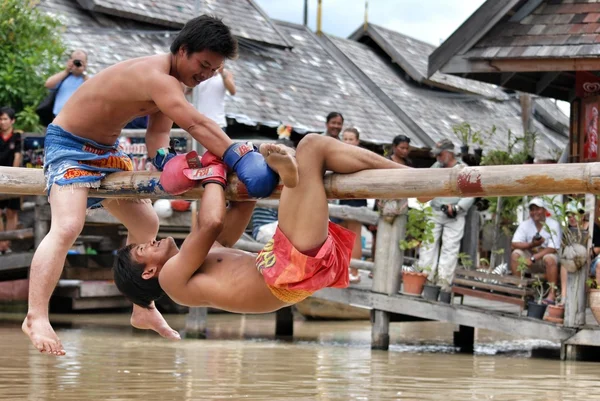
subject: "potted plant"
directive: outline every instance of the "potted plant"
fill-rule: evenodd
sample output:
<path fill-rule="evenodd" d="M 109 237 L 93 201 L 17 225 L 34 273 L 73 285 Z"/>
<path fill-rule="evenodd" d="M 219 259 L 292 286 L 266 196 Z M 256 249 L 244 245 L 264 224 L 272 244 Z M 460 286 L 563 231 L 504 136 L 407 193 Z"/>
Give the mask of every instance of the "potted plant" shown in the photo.
<path fill-rule="evenodd" d="M 478 144 L 483 144 L 480 131 L 474 131 L 471 126 L 468 122 L 463 122 L 463 123 L 452 126 L 453 133 L 458 137 L 462 144 L 460 150 L 461 148 L 461 154 L 464 155 L 468 154 L 469 148 L 469 143 Z"/>
<path fill-rule="evenodd" d="M 546 311 L 547 305 L 543 303 L 544 298 L 548 295 L 549 291 L 554 290 L 555 288 L 554 284 L 550 284 L 547 290 L 544 286 L 544 284 L 538 276 L 532 285 L 536 292 L 534 301 L 528 301 L 528 309 L 527 316 L 539 319 L 543 319 L 545 311 Z"/>
<path fill-rule="evenodd" d="M 586 281 L 589 291 L 588 296 L 588 300 L 589 306 L 598 324 L 600 324 L 600 290 L 595 279 L 593 278 L 588 278 Z"/>
<path fill-rule="evenodd" d="M 440 291 L 441 287 L 435 283 L 436 281 L 435 277 L 430 277 L 431 270 L 431 266 L 425 266 L 422 270 L 428 274 L 428 278 L 426 282 L 423 287 L 423 298 L 428 300 L 437 301 Z"/>
<path fill-rule="evenodd" d="M 419 202 L 418 207 L 408 209 L 407 223 L 405 239 L 401 240 L 399 245 L 402 250 L 413 249 L 425 243 L 431 243 L 433 240 L 433 231 L 434 223 L 429 219 L 432 215 L 432 210 L 430 206 Z M 413 271 L 406 270 L 402 272 L 403 286 L 403 293 L 414 295 L 421 295 L 428 273 L 424 272 L 426 270 L 431 271 L 431 266 L 419 266 L 417 262 Z"/>
<path fill-rule="evenodd" d="M 439 296 L 439 300 L 440 302 L 450 304 L 452 300 L 452 294 L 450 284 L 446 279 L 439 279 L 441 288 Z"/>
<path fill-rule="evenodd" d="M 547 315 L 543 319 L 551 322 L 558 323 L 562 324 L 564 320 L 564 304 L 562 304 L 562 299 L 561 295 L 556 286 L 554 286 L 555 298 L 555 305 L 547 305 Z"/>

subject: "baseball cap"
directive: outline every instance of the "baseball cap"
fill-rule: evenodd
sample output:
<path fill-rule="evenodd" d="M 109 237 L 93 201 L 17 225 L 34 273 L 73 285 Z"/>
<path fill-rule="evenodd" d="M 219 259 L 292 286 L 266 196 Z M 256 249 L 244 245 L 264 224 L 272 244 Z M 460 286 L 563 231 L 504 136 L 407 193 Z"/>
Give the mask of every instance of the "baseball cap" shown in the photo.
<path fill-rule="evenodd" d="M 432 149 L 431 152 L 432 155 L 435 156 L 439 155 L 442 151 L 446 150 L 450 151 L 454 151 L 455 147 L 453 143 L 448 139 L 443 139 L 439 141 L 438 141 Z"/>
<path fill-rule="evenodd" d="M 580 214 L 584 214 L 585 210 L 583 206 L 580 202 L 572 201 L 571 201 L 567 203 L 566 208 L 566 213 Z"/>
<path fill-rule="evenodd" d="M 534 197 L 528 204 L 528 207 L 530 207 L 533 205 L 534 205 L 541 208 L 547 208 L 543 199 L 538 197 Z"/>

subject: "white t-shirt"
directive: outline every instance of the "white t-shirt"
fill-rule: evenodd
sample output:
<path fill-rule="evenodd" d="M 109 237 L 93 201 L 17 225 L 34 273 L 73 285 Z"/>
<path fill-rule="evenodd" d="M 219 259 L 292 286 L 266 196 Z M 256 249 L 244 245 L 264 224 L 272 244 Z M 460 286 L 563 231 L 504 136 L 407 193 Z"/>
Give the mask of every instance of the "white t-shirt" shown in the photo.
<path fill-rule="evenodd" d="M 557 250 L 560 249 L 561 241 L 561 228 L 558 222 L 551 218 L 546 218 L 546 223 L 547 227 L 543 226 L 540 234 L 545 240 L 541 247 L 544 248 L 553 248 Z M 537 229 L 533 220 L 530 218 L 520 223 L 513 237 L 512 242 L 532 242 L 533 238 L 537 232 Z M 550 230 L 548 233 L 548 227 Z"/>
<path fill-rule="evenodd" d="M 221 127 L 225 127 L 227 125 L 225 117 L 224 104 L 226 88 L 221 74 L 217 73 L 215 76 L 202 82 L 198 85 L 196 90 L 198 91 L 196 109 L 201 113 L 205 115 L 216 123 Z"/>

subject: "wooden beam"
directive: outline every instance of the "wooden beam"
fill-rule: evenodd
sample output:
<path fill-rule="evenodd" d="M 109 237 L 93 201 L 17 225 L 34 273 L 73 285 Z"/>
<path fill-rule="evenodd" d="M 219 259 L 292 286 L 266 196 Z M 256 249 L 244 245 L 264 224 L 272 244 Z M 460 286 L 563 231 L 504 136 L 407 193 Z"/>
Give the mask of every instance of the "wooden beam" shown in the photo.
<path fill-rule="evenodd" d="M 578 332 L 572 337 L 565 341 L 565 344 L 572 345 L 600 346 L 600 326 L 596 329 L 585 329 Z"/>
<path fill-rule="evenodd" d="M 549 72 L 544 74 L 540 80 L 536 83 L 536 89 L 535 93 L 537 94 L 541 94 L 557 77 L 561 75 L 561 72 L 555 71 L 553 72 Z"/>
<path fill-rule="evenodd" d="M 490 73 L 513 72 L 547 72 L 554 71 L 558 72 L 569 71 L 590 71 L 597 70 L 600 63 L 600 59 L 591 57 L 577 58 L 554 58 L 542 57 L 522 59 L 518 58 L 503 58 L 493 59 L 467 58 L 463 56 L 455 56 L 446 63 L 440 72 L 451 74 L 472 73 Z"/>
<path fill-rule="evenodd" d="M 518 4 L 520 0 L 506 0 L 502 1 L 488 0 L 480 7 L 441 45 L 429 56 L 428 63 L 428 77 L 431 77 L 438 70 L 442 71 L 445 66 L 453 56 L 463 53 L 474 45 L 503 17 L 516 5 Z"/>
<path fill-rule="evenodd" d="M 540 195 L 546 194 L 600 193 L 600 163 L 588 163 L 520 165 L 466 167 L 459 169 L 396 169 L 366 170 L 352 174 L 328 174 L 323 181 L 328 199 L 394 199 L 416 197 L 456 196 L 461 197 Z M 144 172 L 119 172 L 110 175 L 103 180 L 99 188 L 90 190 L 90 195 L 95 197 L 136 199 L 143 198 L 177 198 L 198 199 L 202 197 L 203 190 L 201 186 L 194 188 L 180 196 L 173 196 L 166 193 L 159 184 L 160 173 Z M 44 194 L 45 183 L 42 170 L 35 169 L 0 167 L 0 193 L 26 194 L 31 195 Z M 233 174 L 229 180 L 226 190 L 226 199 L 242 201 L 250 199 L 243 184 Z M 275 199 L 281 195 L 282 185 L 279 185 L 269 198 Z"/>
<path fill-rule="evenodd" d="M 20 240 L 33 238 L 33 228 L 28 228 L 26 229 L 12 230 L 8 231 L 4 231 L 0 232 L 0 241 L 11 240 Z"/>
<path fill-rule="evenodd" d="M 506 333 L 514 336 L 544 339 L 552 341 L 563 341 L 568 339 L 576 333 L 575 329 L 562 327 L 542 320 L 524 317 L 507 313 L 492 312 L 490 311 L 462 305 L 453 305 L 430 301 L 409 296 L 397 295 L 390 296 L 353 288 L 341 289 L 327 288 L 314 293 L 312 297 L 384 311 L 402 314 L 467 326 L 486 329 Z"/>
<path fill-rule="evenodd" d="M 26 252 L 24 253 L 14 253 L 2 256 L 0 256 L 0 281 L 27 278 L 29 267 L 33 258 L 33 252 Z"/>

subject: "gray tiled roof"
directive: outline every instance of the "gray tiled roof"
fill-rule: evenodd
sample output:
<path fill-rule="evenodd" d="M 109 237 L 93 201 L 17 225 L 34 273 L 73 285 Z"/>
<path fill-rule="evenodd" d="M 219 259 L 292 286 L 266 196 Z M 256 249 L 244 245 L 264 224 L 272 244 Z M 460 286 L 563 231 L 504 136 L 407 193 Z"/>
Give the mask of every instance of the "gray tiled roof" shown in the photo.
<path fill-rule="evenodd" d="M 84 10 L 73 0 L 43 0 L 39 6 L 41 10 L 59 18 L 65 25 L 66 29 L 63 35 L 68 50 L 83 49 L 88 53 L 88 73 L 94 74 L 109 66 L 126 59 L 168 52 L 170 44 L 177 31 L 172 31 L 172 35 L 165 31 L 157 31 L 155 26 L 135 21 L 93 13 Z"/>
<path fill-rule="evenodd" d="M 363 33 L 369 35 L 371 28 L 377 36 L 377 34 L 386 42 L 384 46 L 389 46 L 400 56 L 398 60 L 390 54 L 389 54 L 416 82 L 438 84 L 451 90 L 457 90 L 461 92 L 468 92 L 482 95 L 491 98 L 502 99 L 506 99 L 507 95 L 497 86 L 455 76 L 436 72 L 433 76 L 428 79 L 427 76 L 428 56 L 435 50 L 435 46 L 400 33 L 385 28 L 374 24 L 369 24 L 369 31 Z"/>
<path fill-rule="evenodd" d="M 492 29 L 471 49 L 465 53 L 465 58 L 535 58 L 564 57 L 575 58 L 600 56 L 600 3 L 596 1 L 550 0 L 544 0 L 533 12 L 518 21 L 514 21 L 506 17 Z"/>
<path fill-rule="evenodd" d="M 399 120 L 368 93 L 339 65 L 323 47 L 315 35 L 303 26 L 283 23 L 276 23 L 282 33 L 287 36 L 294 46 L 293 50 L 267 49 L 256 51 L 241 49 L 239 59 L 229 65 L 235 75 L 238 91 L 234 97 L 228 96 L 226 100 L 226 111 L 228 115 L 242 114 L 255 121 L 281 121 L 296 127 L 322 131 L 325 125 L 325 116 L 332 111 L 340 111 L 345 117 L 345 126 L 355 126 L 361 131 L 361 139 L 372 142 L 389 143 L 396 134 L 410 134 Z M 417 142 L 417 146 L 423 145 Z"/>
<path fill-rule="evenodd" d="M 81 7 L 92 11 L 149 23 L 164 27 L 180 29 L 184 23 L 196 15 L 209 14 L 221 17 L 226 24 L 230 27 L 236 36 L 256 41 L 289 48 L 289 43 L 277 30 L 271 21 L 253 1 L 249 0 L 198 0 L 199 9 L 196 13 L 196 0 L 160 0 L 76 0 Z"/>
<path fill-rule="evenodd" d="M 240 56 L 237 60 L 228 62 L 227 67 L 234 73 L 238 90 L 235 96 L 226 96 L 226 114 L 241 123 L 246 123 L 251 126 L 289 124 L 299 131 L 324 131 L 325 117 L 330 111 L 338 111 L 344 114 L 346 126 L 356 126 L 361 132 L 361 139 L 369 142 L 389 143 L 396 134 L 410 134 L 403 124 L 344 70 L 323 48 L 315 35 L 301 26 L 282 24 L 276 25 L 293 45 L 293 49 L 264 46 L 240 46 Z M 44 0 L 43 11 L 64 14 L 63 20 L 69 24 L 63 36 L 70 49 L 83 48 L 89 52 L 89 72 L 95 73 L 121 60 L 142 56 L 167 52 L 173 37 L 166 31 L 157 32 L 131 31 L 137 24 L 148 27 L 142 23 L 90 13 L 68 0 Z M 101 24 L 97 21 L 96 16 L 109 19 Z M 116 21 L 111 30 L 110 17 Z M 415 146 L 423 146 L 417 140 Z"/>
<path fill-rule="evenodd" d="M 487 131 L 494 125 L 498 128 L 495 137 L 486 139 L 485 149 L 507 149 L 507 133 L 509 129 L 515 134 L 520 135 L 522 128 L 519 103 L 516 99 L 501 101 L 496 101 L 468 94 L 457 94 L 422 88 L 403 79 L 390 62 L 379 57 L 376 52 L 366 45 L 346 39 L 332 38 L 335 45 L 403 110 L 432 138 L 436 141 L 446 137 L 452 139 L 458 147 L 460 141 L 452 132 L 452 126 L 468 121 L 475 130 Z M 541 135 L 536 148 L 536 156 L 544 158 L 554 158 L 559 150 L 563 150 L 568 137 L 556 133 L 535 120 L 534 127 Z"/>

